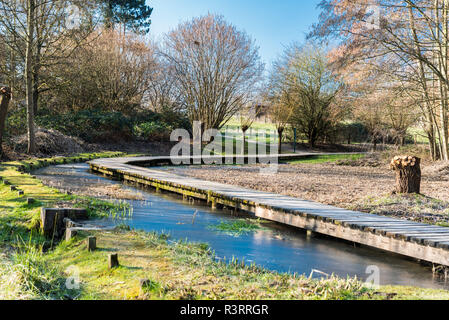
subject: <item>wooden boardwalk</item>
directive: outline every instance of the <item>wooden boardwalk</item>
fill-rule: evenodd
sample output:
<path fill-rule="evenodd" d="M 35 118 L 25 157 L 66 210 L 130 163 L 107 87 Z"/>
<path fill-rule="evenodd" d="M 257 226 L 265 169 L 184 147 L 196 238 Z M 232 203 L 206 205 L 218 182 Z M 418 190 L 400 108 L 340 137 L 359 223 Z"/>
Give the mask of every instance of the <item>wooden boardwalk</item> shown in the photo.
<path fill-rule="evenodd" d="M 137 158 L 120 158 L 92 160 L 89 165 L 93 171 L 123 180 L 129 181 L 180 194 L 186 197 L 204 200 L 214 207 L 224 206 L 248 212 L 258 217 L 315 232 L 407 256 L 439 265 L 449 266 L 449 228 L 440 227 L 347 210 L 322 204 L 277 194 L 247 189 L 235 186 L 205 181 L 178 175 L 157 169 L 142 167 L 135 165 L 156 165 L 170 162 L 169 157 L 141 157 Z M 282 160 L 297 158 L 297 155 L 286 155 Z"/>

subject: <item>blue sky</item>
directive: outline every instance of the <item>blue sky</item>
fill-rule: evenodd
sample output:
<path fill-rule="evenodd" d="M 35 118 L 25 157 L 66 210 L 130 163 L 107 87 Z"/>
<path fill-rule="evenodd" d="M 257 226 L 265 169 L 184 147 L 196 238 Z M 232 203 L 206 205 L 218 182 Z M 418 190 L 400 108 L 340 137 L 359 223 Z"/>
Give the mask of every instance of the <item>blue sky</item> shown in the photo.
<path fill-rule="evenodd" d="M 320 0 L 281 0 L 277 1 L 269 0 L 155 0 L 148 0 L 149 5 L 153 7 L 152 22 L 150 34 L 157 39 L 163 34 L 176 27 L 179 22 L 187 20 L 193 17 L 207 14 L 208 12 L 222 14 L 230 22 L 238 27 L 238 29 L 246 31 L 256 42 L 260 49 L 260 55 L 268 67 L 274 59 L 283 51 L 284 46 L 289 44 L 293 41 L 303 41 L 312 24 L 317 21 L 319 13 L 316 7 Z"/>

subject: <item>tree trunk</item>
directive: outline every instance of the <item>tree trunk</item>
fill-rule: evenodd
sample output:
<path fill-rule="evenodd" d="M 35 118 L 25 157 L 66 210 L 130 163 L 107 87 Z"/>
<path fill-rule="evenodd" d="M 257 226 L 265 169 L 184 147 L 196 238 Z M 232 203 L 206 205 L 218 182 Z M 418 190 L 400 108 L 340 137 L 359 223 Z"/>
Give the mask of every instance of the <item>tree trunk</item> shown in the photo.
<path fill-rule="evenodd" d="M 33 49 L 34 29 L 35 11 L 35 0 L 27 0 L 27 27 L 26 44 L 25 67 L 26 98 L 27 114 L 27 124 L 28 146 L 28 153 L 30 154 L 35 153 L 35 143 L 34 120 L 33 90 L 33 78 L 32 69 Z"/>
<path fill-rule="evenodd" d="M 310 148 L 314 148 L 316 144 L 317 138 L 317 136 L 314 129 L 309 133 L 308 138 L 309 142 L 309 146 Z"/>
<path fill-rule="evenodd" d="M 8 87 L 2 87 L 0 90 L 0 159 L 3 158 L 3 152 L 2 145 L 5 122 L 8 108 L 11 97 L 11 89 Z"/>
<path fill-rule="evenodd" d="M 278 153 L 279 155 L 282 154 L 282 138 L 284 130 L 284 128 L 278 128 Z"/>
<path fill-rule="evenodd" d="M 33 112 L 34 116 L 36 116 L 38 111 L 39 91 L 39 87 L 38 89 L 39 83 L 39 75 L 35 73 L 33 73 L 33 90 L 32 94 L 33 100 Z"/>
<path fill-rule="evenodd" d="M 243 155 L 244 157 L 245 153 L 246 137 L 246 131 L 245 129 L 244 131 L 242 127 L 243 136 L 242 135 L 243 141 L 241 151 L 241 155 Z"/>
<path fill-rule="evenodd" d="M 392 170 L 396 171 L 396 192 L 400 194 L 410 194 L 414 193 L 419 194 L 420 192 L 421 180 L 421 172 L 420 163 L 421 159 L 416 157 L 410 156 L 405 156 L 401 157 L 395 157 L 391 162 L 390 166 Z"/>
<path fill-rule="evenodd" d="M 41 52 L 42 46 L 39 42 L 39 39 L 36 48 L 35 59 L 34 63 L 33 76 L 33 105 L 34 115 L 36 116 L 38 112 L 39 95 L 40 69 Z"/>

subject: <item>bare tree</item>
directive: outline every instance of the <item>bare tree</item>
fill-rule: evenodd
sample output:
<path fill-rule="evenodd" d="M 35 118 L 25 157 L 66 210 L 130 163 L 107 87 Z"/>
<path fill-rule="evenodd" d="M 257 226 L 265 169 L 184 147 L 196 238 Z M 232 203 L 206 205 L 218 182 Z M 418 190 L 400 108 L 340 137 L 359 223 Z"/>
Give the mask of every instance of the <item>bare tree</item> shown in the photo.
<path fill-rule="evenodd" d="M 26 45 L 25 62 L 25 78 L 27 114 L 28 153 L 34 153 L 36 148 L 35 143 L 34 120 L 34 114 L 33 93 L 32 89 L 33 83 L 32 73 L 33 63 L 33 43 L 34 39 L 35 25 L 36 5 L 35 0 L 27 0 L 26 12 L 26 32 L 25 41 Z"/>
<path fill-rule="evenodd" d="M 293 112 L 293 108 L 290 104 L 283 102 L 283 97 L 281 96 L 274 95 L 270 97 L 271 104 L 269 110 L 270 119 L 274 122 L 278 135 L 278 154 L 282 154 L 282 147 L 283 135 L 288 125 L 291 120 Z"/>
<path fill-rule="evenodd" d="M 117 31 L 111 29 L 107 30 L 100 29 L 90 35 L 85 43 L 78 47 L 64 63 L 51 70 L 56 76 L 52 85 L 57 96 L 53 98 L 53 102 L 57 107 L 71 111 L 76 110 L 94 108 L 101 108 L 105 110 L 127 113 L 135 112 L 135 107 L 140 106 L 149 89 L 151 81 L 157 71 L 153 48 L 135 34 L 129 32 L 126 38 L 122 37 Z"/>
<path fill-rule="evenodd" d="M 336 119 L 336 114 L 333 109 L 333 104 L 340 85 L 337 81 L 328 67 L 327 59 L 323 51 L 319 49 L 312 44 L 301 46 L 295 44 L 285 50 L 284 56 L 275 63 L 270 80 L 271 84 L 272 96 L 277 97 L 278 103 L 288 105 L 292 111 L 290 119 L 297 129 L 307 137 L 310 145 L 314 147 L 317 140 L 324 135 Z"/>
<path fill-rule="evenodd" d="M 323 0 L 320 5 L 322 9 L 319 23 L 315 25 L 311 37 L 324 38 L 337 36 L 341 41 L 337 51 L 340 58 L 335 60 L 339 66 L 350 70 L 353 66 L 370 64 L 389 77 L 390 82 L 396 81 L 408 88 L 414 87 L 412 95 L 416 105 L 421 112 L 422 120 L 426 122 L 425 129 L 427 133 L 433 159 L 439 154 L 445 160 L 449 159 L 448 91 L 449 87 L 448 49 L 449 31 L 449 0 L 374 0 L 370 1 L 360 0 Z"/>
<path fill-rule="evenodd" d="M 163 112 L 166 107 L 173 111 L 178 111 L 182 108 L 181 103 L 180 91 L 178 87 L 177 81 L 173 66 L 171 66 L 159 48 L 157 48 L 156 44 L 152 43 L 156 52 L 155 59 L 148 83 L 148 89 L 146 97 L 148 99 L 151 109 L 157 112 Z"/>
<path fill-rule="evenodd" d="M 220 16 L 210 14 L 181 24 L 166 36 L 164 44 L 165 55 L 174 71 L 177 79 L 183 106 L 186 110 L 191 121 L 201 121 L 203 130 L 211 128 L 219 129 L 237 113 L 242 107 L 246 105 L 263 71 L 263 67 L 258 54 L 258 49 L 246 33 L 239 31 Z"/>
<path fill-rule="evenodd" d="M 39 93 L 49 89 L 41 80 L 42 70 L 52 65 L 58 64 L 62 58 L 68 57 L 75 48 L 93 28 L 92 20 L 84 27 L 74 30 L 67 28 L 66 23 L 71 13 L 68 9 L 72 5 L 84 6 L 97 5 L 91 1 L 82 1 L 60 0 L 56 1 L 44 0 L 0 0 L 0 31 L 3 39 L 11 52 L 11 66 L 12 82 L 14 82 L 16 69 L 23 70 L 25 100 L 27 109 L 28 141 L 28 153 L 35 153 L 34 128 L 34 119 L 37 109 Z M 79 12 L 80 16 L 76 18 L 82 19 L 82 12 L 87 17 L 93 16 L 89 10 Z M 20 59 L 23 64 L 23 69 L 15 65 L 16 59 Z"/>

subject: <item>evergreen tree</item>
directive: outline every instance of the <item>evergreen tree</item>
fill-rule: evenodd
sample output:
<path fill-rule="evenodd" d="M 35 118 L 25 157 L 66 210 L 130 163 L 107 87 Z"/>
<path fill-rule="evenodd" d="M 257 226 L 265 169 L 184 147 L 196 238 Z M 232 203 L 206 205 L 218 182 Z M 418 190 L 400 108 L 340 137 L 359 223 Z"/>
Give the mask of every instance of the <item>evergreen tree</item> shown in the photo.
<path fill-rule="evenodd" d="M 105 6 L 104 14 L 106 25 L 110 27 L 117 23 L 123 24 L 125 29 L 131 29 L 136 32 L 145 34 L 149 32 L 151 21 L 150 17 L 152 13 L 153 9 L 147 5 L 145 0 L 104 0 Z"/>

